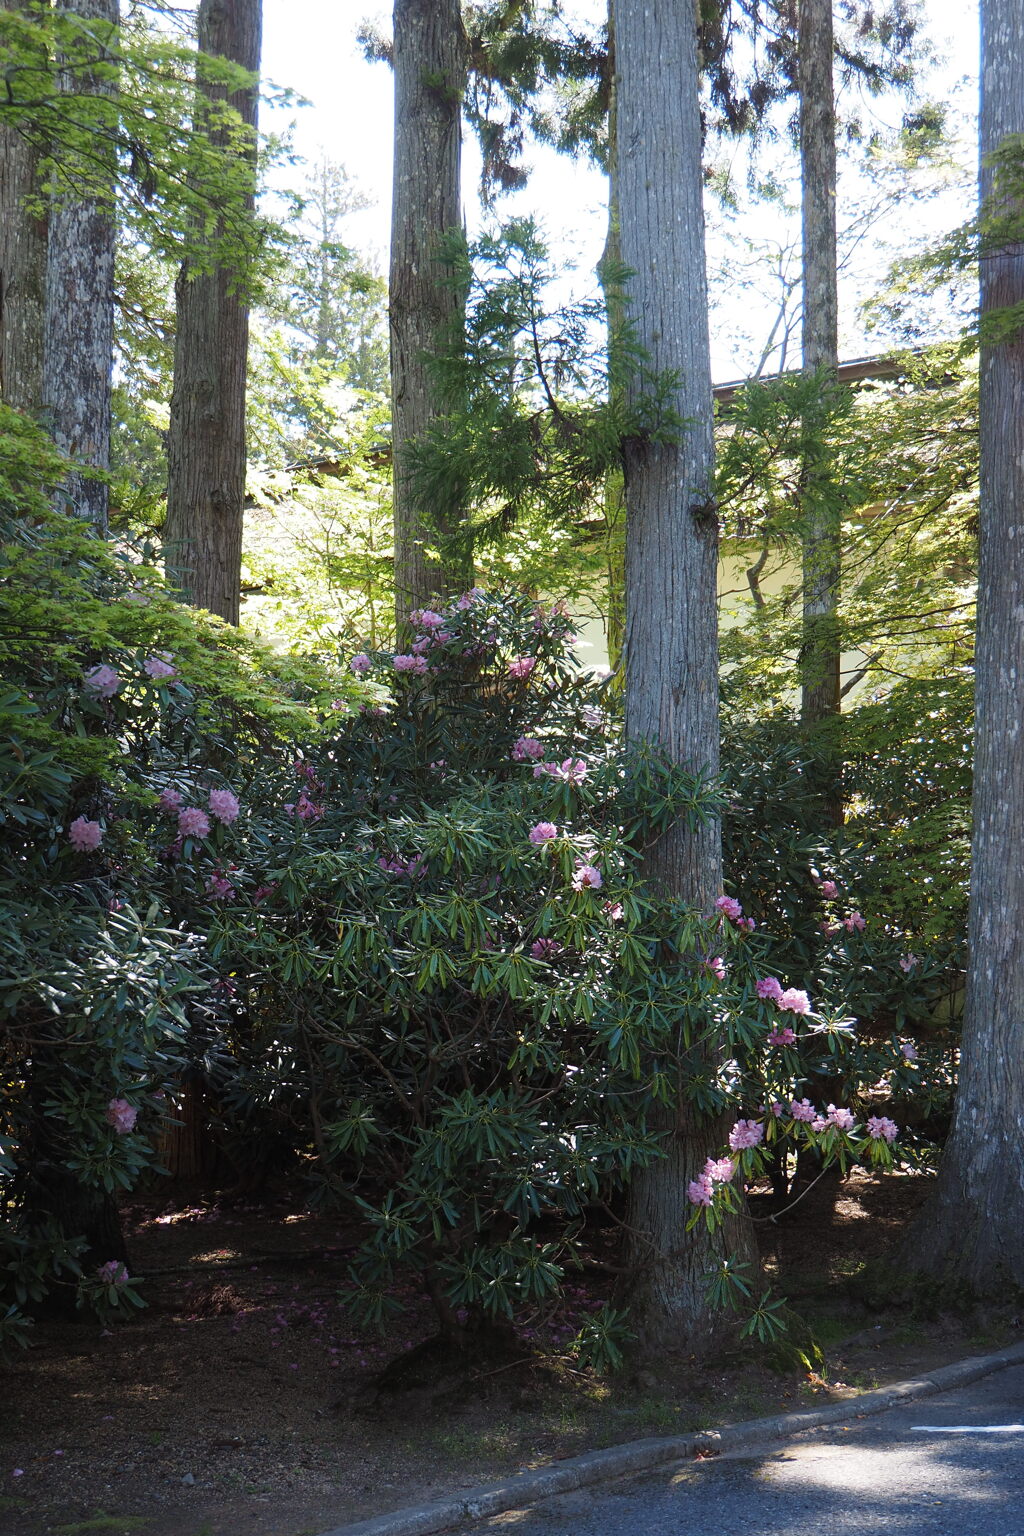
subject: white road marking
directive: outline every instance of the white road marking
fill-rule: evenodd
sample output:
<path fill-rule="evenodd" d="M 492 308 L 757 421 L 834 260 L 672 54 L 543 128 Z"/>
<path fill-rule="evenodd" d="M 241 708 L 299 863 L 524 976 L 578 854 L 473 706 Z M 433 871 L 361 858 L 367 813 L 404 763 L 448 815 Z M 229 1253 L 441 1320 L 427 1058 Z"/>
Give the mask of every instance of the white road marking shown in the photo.
<path fill-rule="evenodd" d="M 911 1426 L 912 1430 L 921 1432 L 975 1434 L 988 1433 L 1024 1433 L 1024 1424 L 1013 1424 L 984 1426 L 974 1425 L 948 1426 Z"/>

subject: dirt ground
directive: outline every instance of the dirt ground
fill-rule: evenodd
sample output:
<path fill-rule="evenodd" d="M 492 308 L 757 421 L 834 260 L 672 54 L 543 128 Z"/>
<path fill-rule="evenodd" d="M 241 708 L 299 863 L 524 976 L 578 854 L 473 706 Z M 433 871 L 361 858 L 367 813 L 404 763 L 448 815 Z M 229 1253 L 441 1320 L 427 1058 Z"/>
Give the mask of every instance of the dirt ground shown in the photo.
<path fill-rule="evenodd" d="M 608 1282 L 583 1276 L 570 1290 L 566 1313 L 524 1345 L 523 1360 L 488 1372 L 440 1405 L 423 1391 L 367 1413 L 357 1411 L 380 1367 L 433 1333 L 430 1309 L 410 1293 L 405 1316 L 383 1339 L 353 1327 L 335 1300 L 356 1235 L 330 1219 L 297 1213 L 291 1202 L 240 1210 L 212 1202 L 138 1201 L 125 1211 L 134 1271 L 146 1277 L 147 1309 L 126 1325 L 103 1328 L 87 1321 L 37 1328 L 34 1347 L 0 1374 L 0 1529 L 8 1536 L 144 1533 L 148 1536 L 299 1536 L 462 1489 L 591 1448 L 642 1436 L 682 1432 L 847 1395 L 1001 1343 L 1015 1322 L 1007 1315 L 911 1322 L 894 1313 L 874 1311 L 847 1286 L 866 1261 L 883 1251 L 927 1192 L 924 1177 L 877 1178 L 855 1170 L 834 1200 L 816 1190 L 783 1223 L 760 1222 L 766 1265 L 797 1311 L 810 1321 L 828 1359 L 820 1370 L 773 1370 L 749 1353 L 709 1369 L 682 1362 L 663 1374 L 629 1372 L 607 1381 L 577 1370 L 557 1354 L 587 1308 L 603 1301 Z"/>

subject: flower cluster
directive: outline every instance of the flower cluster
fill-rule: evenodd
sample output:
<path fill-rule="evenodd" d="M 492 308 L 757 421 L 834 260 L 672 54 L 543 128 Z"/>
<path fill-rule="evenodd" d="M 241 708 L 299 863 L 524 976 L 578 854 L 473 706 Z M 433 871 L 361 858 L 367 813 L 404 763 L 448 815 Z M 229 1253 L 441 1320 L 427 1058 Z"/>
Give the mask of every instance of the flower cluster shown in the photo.
<path fill-rule="evenodd" d="M 536 846 L 542 845 L 558 837 L 558 829 L 556 825 L 549 822 L 542 822 L 535 824 L 528 834 L 530 843 Z"/>
<path fill-rule="evenodd" d="M 68 839 L 74 849 L 80 852 L 94 851 L 100 846 L 104 833 L 100 823 L 80 816 L 71 823 L 68 829 Z"/>
<path fill-rule="evenodd" d="M 754 920 L 748 917 L 744 917 L 741 904 L 734 898 L 724 895 L 716 900 L 715 906 L 718 911 L 738 928 L 749 933 L 754 931 L 756 924 Z"/>
<path fill-rule="evenodd" d="M 512 757 L 515 762 L 534 761 L 541 759 L 544 754 L 544 744 L 535 738 L 520 736 L 513 746 Z"/>
<path fill-rule="evenodd" d="M 561 762 L 545 762 L 537 763 L 533 771 L 535 778 L 550 777 L 557 780 L 577 785 L 581 784 L 587 776 L 587 763 L 582 759 L 567 758 Z"/>
<path fill-rule="evenodd" d="M 376 861 L 378 867 L 386 873 L 395 874 L 408 878 L 418 877 L 426 873 L 427 867 L 421 855 L 417 855 L 407 861 L 397 857 L 381 856 Z"/>
<path fill-rule="evenodd" d="M 122 685 L 122 681 L 117 671 L 107 665 L 98 665 L 85 675 L 84 681 L 86 689 L 97 697 L 105 699 L 112 698 L 119 690 Z"/>
<path fill-rule="evenodd" d="M 803 1015 L 811 1012 L 811 1005 L 807 992 L 794 988 L 783 989 L 781 982 L 777 978 L 769 976 L 756 980 L 756 991 L 760 998 L 773 1001 L 780 1011 L 787 1011 Z"/>
<path fill-rule="evenodd" d="M 696 1180 L 690 1181 L 687 1191 L 689 1200 L 696 1205 L 710 1206 L 713 1200 L 716 1186 L 729 1183 L 735 1175 L 737 1165 L 733 1159 L 727 1158 L 716 1159 L 708 1158 L 702 1173 Z"/>
<path fill-rule="evenodd" d="M 115 1097 L 109 1101 L 105 1113 L 105 1119 L 118 1135 L 123 1135 L 132 1131 L 136 1123 L 138 1112 L 137 1108 L 123 1098 Z"/>
<path fill-rule="evenodd" d="M 96 1270 L 96 1275 L 102 1284 L 116 1288 L 121 1288 L 129 1282 L 130 1277 L 125 1264 L 116 1260 L 108 1260 Z"/>

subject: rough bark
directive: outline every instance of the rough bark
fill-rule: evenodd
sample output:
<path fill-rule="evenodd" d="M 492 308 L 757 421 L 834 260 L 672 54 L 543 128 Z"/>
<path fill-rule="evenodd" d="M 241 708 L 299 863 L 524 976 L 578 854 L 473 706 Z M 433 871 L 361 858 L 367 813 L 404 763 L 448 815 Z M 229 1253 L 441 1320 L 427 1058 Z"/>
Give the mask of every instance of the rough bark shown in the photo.
<path fill-rule="evenodd" d="M 50 209 L 44 326 L 43 403 L 52 435 L 59 449 L 83 465 L 104 471 L 109 467 L 113 352 L 115 239 L 114 186 L 116 167 L 111 146 L 109 188 L 84 197 L 76 197 L 73 190 L 60 189 Z M 72 473 L 64 486 L 68 502 L 76 514 L 92 522 L 101 534 L 107 531 L 108 487 L 83 469 Z M 114 47 L 119 19 L 119 0 L 64 0 L 62 10 L 90 22 L 98 45 Z M 114 89 L 108 74 L 90 76 L 78 68 L 66 82 L 67 91 L 107 93 Z"/>
<path fill-rule="evenodd" d="M 47 223 L 44 211 L 31 205 L 39 197 L 38 148 L 19 132 L 16 122 L 0 125 L 0 400 L 16 409 L 38 414 L 42 406 L 43 374 L 43 331 L 46 277 Z M 0 10 L 17 11 L 25 9 L 24 0 L 0 0 Z M 7 85 L 16 102 L 23 87 L 15 79 Z"/>
<path fill-rule="evenodd" d="M 953 1127 L 941 1161 L 937 1190 L 905 1248 L 906 1265 L 965 1285 L 979 1293 L 1004 1294 L 1008 1283 L 1024 1287 L 1024 923 L 1024 569 L 1024 330 L 982 350 L 980 384 L 980 529 L 972 859 L 965 1022 Z M 1010 135 L 1024 135 L 1024 15 L 1017 0 L 982 0 L 981 191 L 984 206 L 993 190 L 993 174 L 985 159 Z M 981 316 L 1024 302 L 1024 243 L 983 250 L 981 265 Z"/>
<path fill-rule="evenodd" d="M 394 169 L 389 291 L 392 409 L 396 616 L 401 626 L 411 610 L 427 604 L 435 594 L 452 592 L 472 585 L 472 552 L 467 526 L 456 509 L 424 508 L 414 495 L 406 467 L 406 448 L 443 413 L 428 359 L 459 327 L 464 303 L 444 254 L 444 242 L 461 233 L 461 109 L 466 71 L 465 42 L 459 0 L 395 0 L 393 61 L 395 97 Z M 430 558 L 429 547 L 438 546 L 441 558 Z"/>
<path fill-rule="evenodd" d="M 239 274 L 220 265 L 205 273 L 183 264 L 176 283 L 177 311 L 173 381 L 168 438 L 168 494 L 164 538 L 167 576 L 191 605 L 207 609 L 235 625 L 239 619 L 246 462 L 245 417 L 249 303 L 239 284 Z M 198 47 L 205 54 L 223 57 L 257 76 L 261 62 L 262 0 L 201 0 L 198 15 Z M 202 88 L 211 102 L 227 100 L 252 132 L 250 154 L 255 192 L 255 141 L 259 87 L 254 85 L 232 93 L 207 85 Z M 224 134 L 216 129 L 210 139 L 224 144 Z M 207 192 L 215 202 L 216 187 Z"/>
<path fill-rule="evenodd" d="M 673 405 L 687 426 L 673 443 L 636 439 L 626 451 L 626 727 L 629 738 L 659 743 L 681 765 L 714 773 L 718 767 L 717 520 L 711 493 L 713 446 L 695 0 L 653 7 L 648 0 L 616 0 L 617 134 L 622 257 L 632 275 L 627 282 L 631 318 L 653 369 L 678 375 Z M 666 1155 L 632 1181 L 629 1206 L 634 1282 L 631 1311 L 646 1349 L 700 1349 L 708 1344 L 717 1326 L 707 1299 L 707 1278 L 725 1252 L 744 1248 L 743 1229 L 731 1222 L 712 1238 L 702 1225 L 686 1235 L 687 1187 L 721 1139 L 723 1127 L 696 1115 L 680 1095 L 675 1109 L 665 1111 L 660 1128 L 667 1130 Z M 646 875 L 659 891 L 710 911 L 721 888 L 721 829 L 713 822 L 695 830 L 682 823 L 665 833 L 648 853 Z"/>
<path fill-rule="evenodd" d="M 798 67 L 800 146 L 802 191 L 802 254 L 803 288 L 802 347 L 804 372 L 824 375 L 825 389 L 838 370 L 838 298 L 836 214 L 836 123 L 833 80 L 834 46 L 832 0 L 799 0 Z M 812 730 L 840 713 L 840 652 L 837 617 L 840 580 L 840 533 L 837 513 L 830 503 L 828 467 L 814 414 L 805 419 L 805 442 L 801 492 L 803 533 L 803 634 L 801 664 L 801 713 L 804 724 Z M 829 822 L 838 820 L 834 785 L 824 785 Z"/>

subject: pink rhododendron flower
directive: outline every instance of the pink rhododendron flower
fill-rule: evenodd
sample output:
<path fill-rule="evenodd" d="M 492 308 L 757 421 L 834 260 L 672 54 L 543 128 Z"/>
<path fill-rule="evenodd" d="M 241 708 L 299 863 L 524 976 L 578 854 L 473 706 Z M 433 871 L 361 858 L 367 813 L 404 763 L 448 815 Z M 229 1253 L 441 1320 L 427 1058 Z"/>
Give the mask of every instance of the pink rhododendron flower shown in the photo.
<path fill-rule="evenodd" d="M 215 899 L 233 899 L 236 894 L 235 888 L 229 879 L 219 870 L 215 870 L 208 879 L 206 885 L 207 892 Z"/>
<path fill-rule="evenodd" d="M 736 1122 L 729 1134 L 729 1145 L 732 1150 L 737 1151 L 758 1146 L 763 1139 L 764 1132 L 763 1123 L 750 1119 L 741 1119 Z"/>
<path fill-rule="evenodd" d="M 175 789 L 168 787 L 163 790 L 159 797 L 159 806 L 165 813 L 176 814 L 180 810 L 182 803 L 182 795 Z"/>
<path fill-rule="evenodd" d="M 201 809 L 194 807 L 188 807 L 180 812 L 178 816 L 178 823 L 180 831 L 185 837 L 196 838 L 204 838 L 208 836 L 210 831 L 210 823 L 207 814 Z"/>
<path fill-rule="evenodd" d="M 780 981 L 774 977 L 766 977 L 756 980 L 756 990 L 759 998 L 774 1000 L 777 1004 L 783 995 L 783 989 Z"/>
<path fill-rule="evenodd" d="M 856 931 L 864 931 L 866 927 L 866 921 L 859 911 L 855 911 L 843 921 L 843 925 L 849 933 Z"/>
<path fill-rule="evenodd" d="M 873 1139 L 883 1139 L 890 1144 L 895 1140 L 898 1134 L 898 1127 L 890 1118 L 873 1116 L 868 1118 L 866 1126 L 869 1137 Z"/>
<path fill-rule="evenodd" d="M 430 636 L 418 636 L 414 641 L 410 648 L 413 655 L 422 656 L 430 647 L 432 643 Z"/>
<path fill-rule="evenodd" d="M 693 1204 L 708 1207 L 712 1204 L 714 1190 L 711 1180 L 705 1176 L 695 1179 L 688 1184 L 687 1190 L 688 1198 Z"/>
<path fill-rule="evenodd" d="M 209 809 L 211 814 L 222 823 L 226 825 L 237 819 L 240 809 L 239 801 L 231 791 L 215 789 L 209 792 Z"/>
<path fill-rule="evenodd" d="M 753 932 L 756 928 L 756 924 L 755 920 L 749 917 L 742 917 L 737 922 L 737 927 L 749 933 Z"/>
<path fill-rule="evenodd" d="M 410 615 L 410 623 L 414 626 L 421 629 L 439 629 L 443 627 L 445 621 L 442 615 L 430 609 L 413 611 Z"/>
<path fill-rule="evenodd" d="M 383 856 L 377 859 L 378 867 L 388 873 L 398 874 L 411 878 L 426 872 L 426 865 L 421 855 L 416 855 L 410 861 L 405 861 L 399 858 L 390 858 Z"/>
<path fill-rule="evenodd" d="M 111 698 L 116 694 L 121 686 L 121 680 L 117 671 L 106 665 L 98 665 L 85 675 L 85 685 L 88 690 L 101 698 Z"/>
<path fill-rule="evenodd" d="M 853 1113 L 848 1108 L 838 1107 L 830 1103 L 827 1108 L 827 1120 L 838 1129 L 846 1131 L 852 1130 L 855 1122 Z"/>
<path fill-rule="evenodd" d="M 550 960 L 562 953 L 563 947 L 558 941 L 548 938 L 540 938 L 532 944 L 530 952 L 532 957 L 539 960 Z"/>
<path fill-rule="evenodd" d="M 101 1282 L 109 1286 L 120 1287 L 124 1285 L 129 1281 L 130 1277 L 126 1267 L 122 1262 L 115 1260 L 109 1260 L 97 1269 L 97 1275 Z"/>
<path fill-rule="evenodd" d="M 474 606 L 477 601 L 485 595 L 482 589 L 475 587 L 459 596 L 455 606 L 460 610 L 466 610 Z"/>
<path fill-rule="evenodd" d="M 782 992 L 781 996 L 775 1000 L 780 1011 L 791 1011 L 798 1014 L 808 1014 L 811 1010 L 810 1001 L 806 992 L 791 987 Z"/>
<path fill-rule="evenodd" d="M 707 961 L 707 968 L 718 980 L 724 980 L 726 976 L 726 968 L 724 960 L 722 956 L 717 956 Z"/>
<path fill-rule="evenodd" d="M 823 897 L 827 899 L 835 899 L 838 895 L 838 888 L 835 882 L 831 880 L 825 880 L 820 883 L 819 889 Z"/>
<path fill-rule="evenodd" d="M 613 921 L 620 921 L 624 915 L 624 910 L 623 905 L 619 902 L 613 902 L 609 901 L 604 904 L 603 910 L 608 917 Z"/>
<path fill-rule="evenodd" d="M 300 792 L 298 801 L 292 805 L 285 805 L 285 809 L 290 815 L 293 811 L 297 818 L 303 821 L 319 820 L 323 814 L 323 806 L 310 799 L 304 787 Z"/>
<path fill-rule="evenodd" d="M 425 656 L 412 654 L 400 654 L 393 657 L 393 668 L 400 673 L 409 673 L 417 675 L 424 675 L 429 668 Z"/>
<path fill-rule="evenodd" d="M 731 897 L 724 895 L 716 899 L 715 906 L 727 919 L 736 922 L 742 915 L 742 906 L 738 901 Z"/>
<path fill-rule="evenodd" d="M 517 658 L 509 664 L 508 669 L 509 676 L 516 680 L 528 677 L 536 667 L 536 658 L 529 656 Z"/>
<path fill-rule="evenodd" d="M 116 1096 L 108 1103 L 105 1113 L 105 1119 L 119 1136 L 131 1132 L 135 1125 L 138 1113 L 137 1108 L 124 1099 Z"/>
<path fill-rule="evenodd" d="M 783 1046 L 793 1044 L 797 1037 L 795 1031 L 791 1028 L 787 1026 L 781 1029 L 774 1029 L 768 1036 L 768 1044 L 777 1045 Z"/>
<path fill-rule="evenodd" d="M 780 1101 L 773 1101 L 770 1107 L 772 1115 L 776 1118 L 780 1118 L 785 1111 L 785 1107 Z"/>
<path fill-rule="evenodd" d="M 817 1118 L 817 1111 L 807 1098 L 800 1101 L 793 1100 L 790 1105 L 790 1114 L 792 1118 L 800 1122 L 811 1123 Z"/>
<path fill-rule="evenodd" d="M 359 653 L 351 658 L 349 665 L 354 674 L 358 676 L 363 676 L 371 670 L 372 666 L 372 661 L 368 654 L 364 653 Z"/>
<path fill-rule="evenodd" d="M 737 1168 L 737 1163 L 731 1158 L 725 1157 L 718 1160 L 708 1158 L 703 1171 L 703 1177 L 709 1180 L 712 1184 L 730 1182 L 734 1176 Z"/>
<path fill-rule="evenodd" d="M 101 844 L 104 832 L 99 822 L 80 816 L 71 823 L 68 829 L 68 839 L 75 850 L 81 852 L 96 850 Z"/>
<path fill-rule="evenodd" d="M 535 738 L 520 736 L 514 744 L 512 754 L 513 760 L 520 762 L 531 760 L 536 760 L 543 757 L 544 748 L 543 743 Z"/>
<path fill-rule="evenodd" d="M 156 681 L 163 681 L 175 677 L 177 673 L 177 667 L 170 662 L 169 654 L 165 653 L 161 656 L 150 656 L 144 664 L 144 670 L 150 678 Z"/>
<path fill-rule="evenodd" d="M 901 1052 L 905 1060 L 909 1062 L 913 1062 L 918 1060 L 918 1052 L 914 1043 L 910 1041 L 906 1041 L 901 1043 Z"/>
<path fill-rule="evenodd" d="M 919 957 L 912 953 L 901 956 L 899 963 L 901 970 L 907 975 L 919 961 Z"/>
<path fill-rule="evenodd" d="M 816 1114 L 815 1118 L 810 1122 L 811 1130 L 817 1133 L 821 1133 L 827 1128 L 829 1123 L 823 1115 Z"/>
<path fill-rule="evenodd" d="M 258 904 L 274 893 L 277 888 L 278 882 L 272 882 L 260 885 L 252 892 L 252 899 L 254 904 Z"/>
<path fill-rule="evenodd" d="M 549 822 L 539 822 L 529 831 L 529 841 L 535 845 L 540 845 L 558 837 L 558 827 Z"/>
<path fill-rule="evenodd" d="M 829 938 L 833 937 L 843 931 L 843 925 L 840 923 L 833 923 L 826 921 L 822 921 L 819 925 L 821 931 L 823 935 Z"/>
<path fill-rule="evenodd" d="M 587 777 L 587 766 L 584 760 L 567 758 L 560 763 L 554 762 L 546 762 L 537 764 L 534 769 L 534 778 L 547 776 L 578 785 Z"/>
<path fill-rule="evenodd" d="M 587 889 L 596 890 L 601 888 L 603 881 L 601 873 L 595 866 L 584 863 L 578 865 L 572 879 L 572 885 L 574 889 L 579 890 Z"/>

